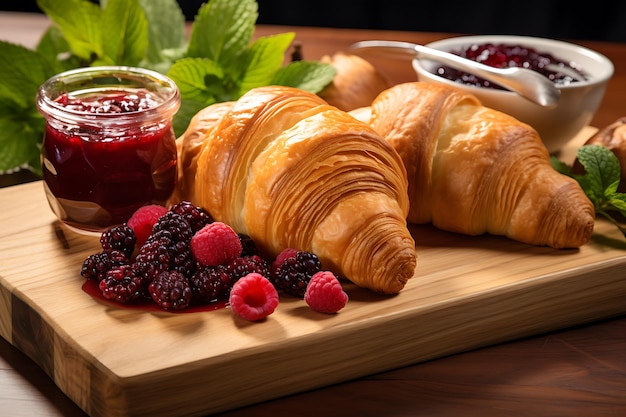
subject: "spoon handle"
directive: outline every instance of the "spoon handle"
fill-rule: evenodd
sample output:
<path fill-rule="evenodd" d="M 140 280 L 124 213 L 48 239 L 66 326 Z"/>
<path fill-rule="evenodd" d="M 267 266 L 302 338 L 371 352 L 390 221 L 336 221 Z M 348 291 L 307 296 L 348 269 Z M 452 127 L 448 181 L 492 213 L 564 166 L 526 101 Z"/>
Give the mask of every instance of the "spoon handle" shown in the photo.
<path fill-rule="evenodd" d="M 485 76 L 489 78 L 492 74 L 498 77 L 505 70 L 488 66 L 475 61 L 471 61 L 467 59 L 454 54 L 407 42 L 395 41 L 374 41 L 364 41 L 358 42 L 352 45 L 351 49 L 356 50 L 375 49 L 395 57 L 409 59 L 420 58 L 433 60 L 478 76 Z"/>

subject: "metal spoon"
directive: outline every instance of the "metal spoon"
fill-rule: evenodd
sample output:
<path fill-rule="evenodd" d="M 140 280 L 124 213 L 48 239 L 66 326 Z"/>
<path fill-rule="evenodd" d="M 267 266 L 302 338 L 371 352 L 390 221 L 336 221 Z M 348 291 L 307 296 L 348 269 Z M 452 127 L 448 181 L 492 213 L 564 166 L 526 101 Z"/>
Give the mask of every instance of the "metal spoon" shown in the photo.
<path fill-rule="evenodd" d="M 397 57 L 414 59 L 419 58 L 433 60 L 449 66 L 475 75 L 495 83 L 528 99 L 544 107 L 550 108 L 556 106 L 560 97 L 560 91 L 553 82 L 538 72 L 528 69 L 516 67 L 502 68 L 496 68 L 467 59 L 454 54 L 407 42 L 378 40 L 356 42 L 349 48 L 356 52 L 360 51 L 375 50 L 389 53 Z"/>

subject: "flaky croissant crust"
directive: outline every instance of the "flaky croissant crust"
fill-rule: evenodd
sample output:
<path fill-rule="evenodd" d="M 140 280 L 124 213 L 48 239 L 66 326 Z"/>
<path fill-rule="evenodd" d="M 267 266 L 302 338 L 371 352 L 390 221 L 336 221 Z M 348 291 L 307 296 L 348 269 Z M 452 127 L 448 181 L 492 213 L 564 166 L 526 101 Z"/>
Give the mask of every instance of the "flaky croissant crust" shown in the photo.
<path fill-rule="evenodd" d="M 368 61 L 356 55 L 340 52 L 334 54 L 323 56 L 320 61 L 332 65 L 336 70 L 336 74 L 332 82 L 321 91 L 318 95 L 323 98 L 326 102 L 344 111 L 350 111 L 361 107 L 368 106 L 375 99 L 378 94 L 391 86 L 388 80 Z"/>
<path fill-rule="evenodd" d="M 588 242 L 593 230 L 595 214 L 593 206 L 576 181 L 555 171 L 550 164 L 550 155 L 533 128 L 501 112 L 485 107 L 472 95 L 451 87 L 420 82 L 398 84 L 381 93 L 370 106 L 354 111 L 353 115 L 368 123 L 392 144 L 402 157 L 408 173 L 411 205 L 408 220 L 414 223 L 432 222 L 434 226 L 445 230 L 472 235 L 487 233 L 506 236 L 525 243 L 562 248 L 579 247 Z"/>
<path fill-rule="evenodd" d="M 215 219 L 229 224 L 237 231 L 251 236 L 263 254 L 271 258 L 287 247 L 312 251 L 319 257 L 324 267 L 362 287 L 382 293 L 398 293 L 414 274 L 416 263 L 415 243 L 407 228 L 406 217 L 409 207 L 406 172 L 401 158 L 391 145 L 366 124 L 327 103 L 316 95 L 292 88 L 272 86 L 252 90 L 235 103 L 218 119 L 211 109 L 201 112 L 210 120 L 206 123 L 196 122 L 178 141 L 195 144 L 188 137 L 198 135 L 197 126 L 201 126 L 205 134 L 199 151 L 189 152 L 182 168 L 194 177 L 194 191 L 178 194 L 192 196 L 194 203 L 207 209 Z"/>

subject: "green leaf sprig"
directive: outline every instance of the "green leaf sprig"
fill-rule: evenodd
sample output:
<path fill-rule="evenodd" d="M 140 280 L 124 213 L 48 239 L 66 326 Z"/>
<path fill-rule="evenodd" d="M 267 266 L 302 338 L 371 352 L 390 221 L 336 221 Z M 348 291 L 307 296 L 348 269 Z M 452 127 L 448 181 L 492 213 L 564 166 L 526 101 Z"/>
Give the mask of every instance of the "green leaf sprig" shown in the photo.
<path fill-rule="evenodd" d="M 38 7 L 53 21 L 34 50 L 0 40 L 0 174 L 26 168 L 41 176 L 39 153 L 46 123 L 36 109 L 35 98 L 39 86 L 52 76 L 63 71 L 84 66 L 113 65 L 139 66 L 166 74 L 176 82 L 181 92 L 181 108 L 173 120 L 177 137 L 183 133 L 192 117 L 201 109 L 213 103 L 236 100 L 252 88 L 267 85 L 286 85 L 317 93 L 332 81 L 337 71 L 330 65 L 315 61 L 297 61 L 285 63 L 285 54 L 296 36 L 291 32 L 253 39 L 258 13 L 257 1 L 251 0 L 210 0 L 201 6 L 193 22 L 190 35 L 187 40 L 185 18 L 176 0 L 101 0 L 99 5 L 87 0 L 37 0 Z"/>
<path fill-rule="evenodd" d="M 569 166 L 555 157 L 551 158 L 552 166 L 558 171 L 575 179 L 593 204 L 597 215 L 601 215 L 613 223 L 622 233 L 626 238 L 626 228 L 615 218 L 615 213 L 619 213 L 622 217 L 626 217 L 626 193 L 617 192 L 621 177 L 620 163 L 617 157 L 609 148 L 599 145 L 591 144 L 580 147 L 577 152 L 577 159 L 584 168 L 585 174 L 574 174 Z"/>

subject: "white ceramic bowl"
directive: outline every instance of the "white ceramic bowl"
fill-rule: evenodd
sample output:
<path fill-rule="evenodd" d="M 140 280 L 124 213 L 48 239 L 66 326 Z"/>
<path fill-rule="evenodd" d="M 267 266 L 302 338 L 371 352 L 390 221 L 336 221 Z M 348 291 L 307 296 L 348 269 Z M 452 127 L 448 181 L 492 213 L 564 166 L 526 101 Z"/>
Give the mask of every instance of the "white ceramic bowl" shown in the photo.
<path fill-rule="evenodd" d="M 441 40 L 425 45 L 432 48 L 445 51 L 458 51 L 470 44 L 479 45 L 489 43 L 497 44 L 518 45 L 534 49 L 539 53 L 547 53 L 562 61 L 577 63 L 588 76 L 586 80 L 578 81 L 559 87 L 561 94 L 557 107 L 547 109 L 513 92 L 484 87 L 466 85 L 443 78 L 435 73 L 439 63 L 424 59 L 413 59 L 413 66 L 420 81 L 452 85 L 466 90 L 477 96 L 485 106 L 499 110 L 533 126 L 539 133 L 548 150 L 552 153 L 556 153 L 582 129 L 590 123 L 603 98 L 607 84 L 614 71 L 613 63 L 605 56 L 582 46 L 557 40 L 523 36 L 488 35 L 460 36 Z"/>

